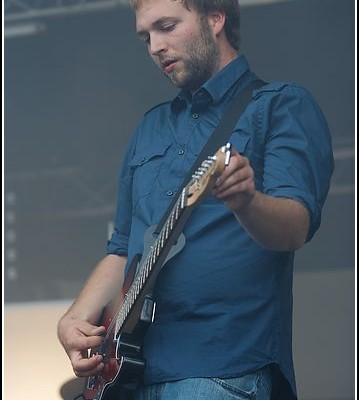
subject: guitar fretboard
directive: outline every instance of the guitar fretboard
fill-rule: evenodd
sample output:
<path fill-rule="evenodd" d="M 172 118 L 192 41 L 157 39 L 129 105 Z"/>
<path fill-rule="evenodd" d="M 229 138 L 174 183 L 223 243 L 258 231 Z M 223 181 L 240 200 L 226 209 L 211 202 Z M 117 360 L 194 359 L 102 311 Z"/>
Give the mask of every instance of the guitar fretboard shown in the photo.
<path fill-rule="evenodd" d="M 190 193 L 190 188 L 203 194 L 204 188 L 208 186 L 208 182 L 205 178 L 209 179 L 209 174 L 213 172 L 217 160 L 217 156 L 212 156 L 204 160 L 201 165 L 194 174 L 191 181 L 185 186 L 162 227 L 156 239 L 150 249 L 141 267 L 124 297 L 120 306 L 111 322 L 106 334 L 107 337 L 112 335 L 116 338 L 126 322 L 136 302 L 144 288 L 151 274 L 157 266 L 160 256 L 162 256 L 162 264 L 172 245 L 177 238 L 174 232 L 177 227 L 177 233 L 179 233 L 181 225 L 186 219 L 184 214 L 189 215 L 184 212 L 188 207 L 188 200 L 194 192 Z M 169 243 L 171 238 L 175 240 Z"/>
<path fill-rule="evenodd" d="M 187 185 L 182 191 L 180 196 L 171 211 L 149 252 L 142 267 L 138 273 L 126 294 L 117 315 L 116 320 L 115 337 L 122 328 L 134 305 L 145 285 L 159 258 L 170 239 L 171 235 L 178 223 L 186 206 Z"/>

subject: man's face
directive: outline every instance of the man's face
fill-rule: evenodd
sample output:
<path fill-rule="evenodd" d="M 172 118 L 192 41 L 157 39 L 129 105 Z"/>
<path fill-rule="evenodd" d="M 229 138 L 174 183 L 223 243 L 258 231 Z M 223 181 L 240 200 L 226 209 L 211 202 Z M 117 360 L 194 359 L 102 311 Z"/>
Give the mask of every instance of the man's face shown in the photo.
<path fill-rule="evenodd" d="M 189 10 L 183 6 L 179 0 L 144 0 L 136 11 L 136 29 L 141 40 L 145 42 L 152 59 L 177 87 L 195 90 L 214 74 L 218 69 L 218 50 L 216 41 L 207 19 L 201 18 L 195 10 Z"/>

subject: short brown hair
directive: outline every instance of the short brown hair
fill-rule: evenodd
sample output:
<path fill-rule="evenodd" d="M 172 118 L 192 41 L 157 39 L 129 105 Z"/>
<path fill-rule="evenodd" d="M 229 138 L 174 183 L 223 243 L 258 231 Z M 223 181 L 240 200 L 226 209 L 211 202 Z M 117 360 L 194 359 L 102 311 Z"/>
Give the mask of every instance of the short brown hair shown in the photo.
<path fill-rule="evenodd" d="M 188 9 L 195 9 L 199 14 L 203 15 L 207 15 L 211 12 L 216 11 L 223 11 L 226 17 L 225 27 L 224 25 L 226 36 L 227 38 L 233 48 L 238 51 L 240 46 L 240 12 L 239 7 L 238 0 L 172 0 L 175 1 L 179 1 Z M 139 7 L 144 0 L 130 0 L 131 6 L 135 9 Z"/>

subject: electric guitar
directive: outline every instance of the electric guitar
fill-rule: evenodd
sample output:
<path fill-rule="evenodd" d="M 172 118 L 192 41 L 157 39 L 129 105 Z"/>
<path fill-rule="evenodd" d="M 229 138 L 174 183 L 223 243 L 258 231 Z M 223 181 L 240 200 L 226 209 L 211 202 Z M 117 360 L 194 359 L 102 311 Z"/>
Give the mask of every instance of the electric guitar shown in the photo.
<path fill-rule="evenodd" d="M 110 309 L 105 309 L 100 325 L 105 325 L 106 331 L 102 344 L 98 347 L 91 349 L 89 356 L 100 354 L 103 356 L 104 368 L 99 374 L 86 378 L 84 391 L 82 397 L 86 400 L 127 400 L 131 398 L 131 392 L 137 387 L 145 366 L 145 361 L 142 354 L 142 344 L 144 336 L 155 315 L 155 303 L 151 296 L 156 279 L 163 265 L 183 248 L 185 244 L 185 239 L 182 230 L 193 208 L 208 192 L 213 186 L 215 179 L 224 169 L 229 162 L 230 152 L 230 143 L 218 150 L 214 155 L 207 158 L 196 171 L 189 182 L 183 189 L 175 204 L 171 210 L 160 232 L 156 233 L 156 227 L 150 227 L 144 237 L 144 254 L 141 258 L 137 257 L 131 262 L 123 287 L 116 310 Z"/>

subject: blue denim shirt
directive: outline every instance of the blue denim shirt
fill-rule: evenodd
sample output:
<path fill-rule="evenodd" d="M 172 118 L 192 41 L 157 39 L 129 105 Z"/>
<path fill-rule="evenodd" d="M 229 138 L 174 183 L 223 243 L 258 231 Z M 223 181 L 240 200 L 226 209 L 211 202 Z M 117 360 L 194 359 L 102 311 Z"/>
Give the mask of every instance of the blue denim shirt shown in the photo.
<path fill-rule="evenodd" d="M 220 201 L 209 194 L 193 211 L 183 231 L 186 238 L 186 244 L 182 251 L 166 263 L 156 282 L 155 297 L 157 304 L 155 320 L 147 332 L 144 347 L 146 365 L 144 383 L 153 383 L 192 377 L 234 377 L 275 362 L 290 385 L 294 399 L 296 391 L 292 355 L 292 282 L 294 253 L 269 251 L 258 244 L 249 236 L 229 209 Z M 161 104 L 148 111 L 138 126 L 131 141 L 121 170 L 115 228 L 107 248 L 109 254 L 126 255 L 130 262 L 136 253 L 143 253 L 143 238 L 147 228 L 158 223 L 202 147 L 216 126 L 233 96 L 249 81 L 256 79 L 244 56 L 240 55 L 199 89 L 193 97 L 186 91 L 181 91 L 173 101 Z M 236 124 L 229 141 L 236 150 L 248 157 L 254 170 L 257 190 L 272 196 L 290 198 L 302 203 L 310 213 L 309 241 L 320 225 L 322 207 L 327 195 L 333 168 L 331 141 L 326 121 L 313 97 L 302 87 L 288 82 L 271 82 L 254 92 L 252 101 Z"/>

